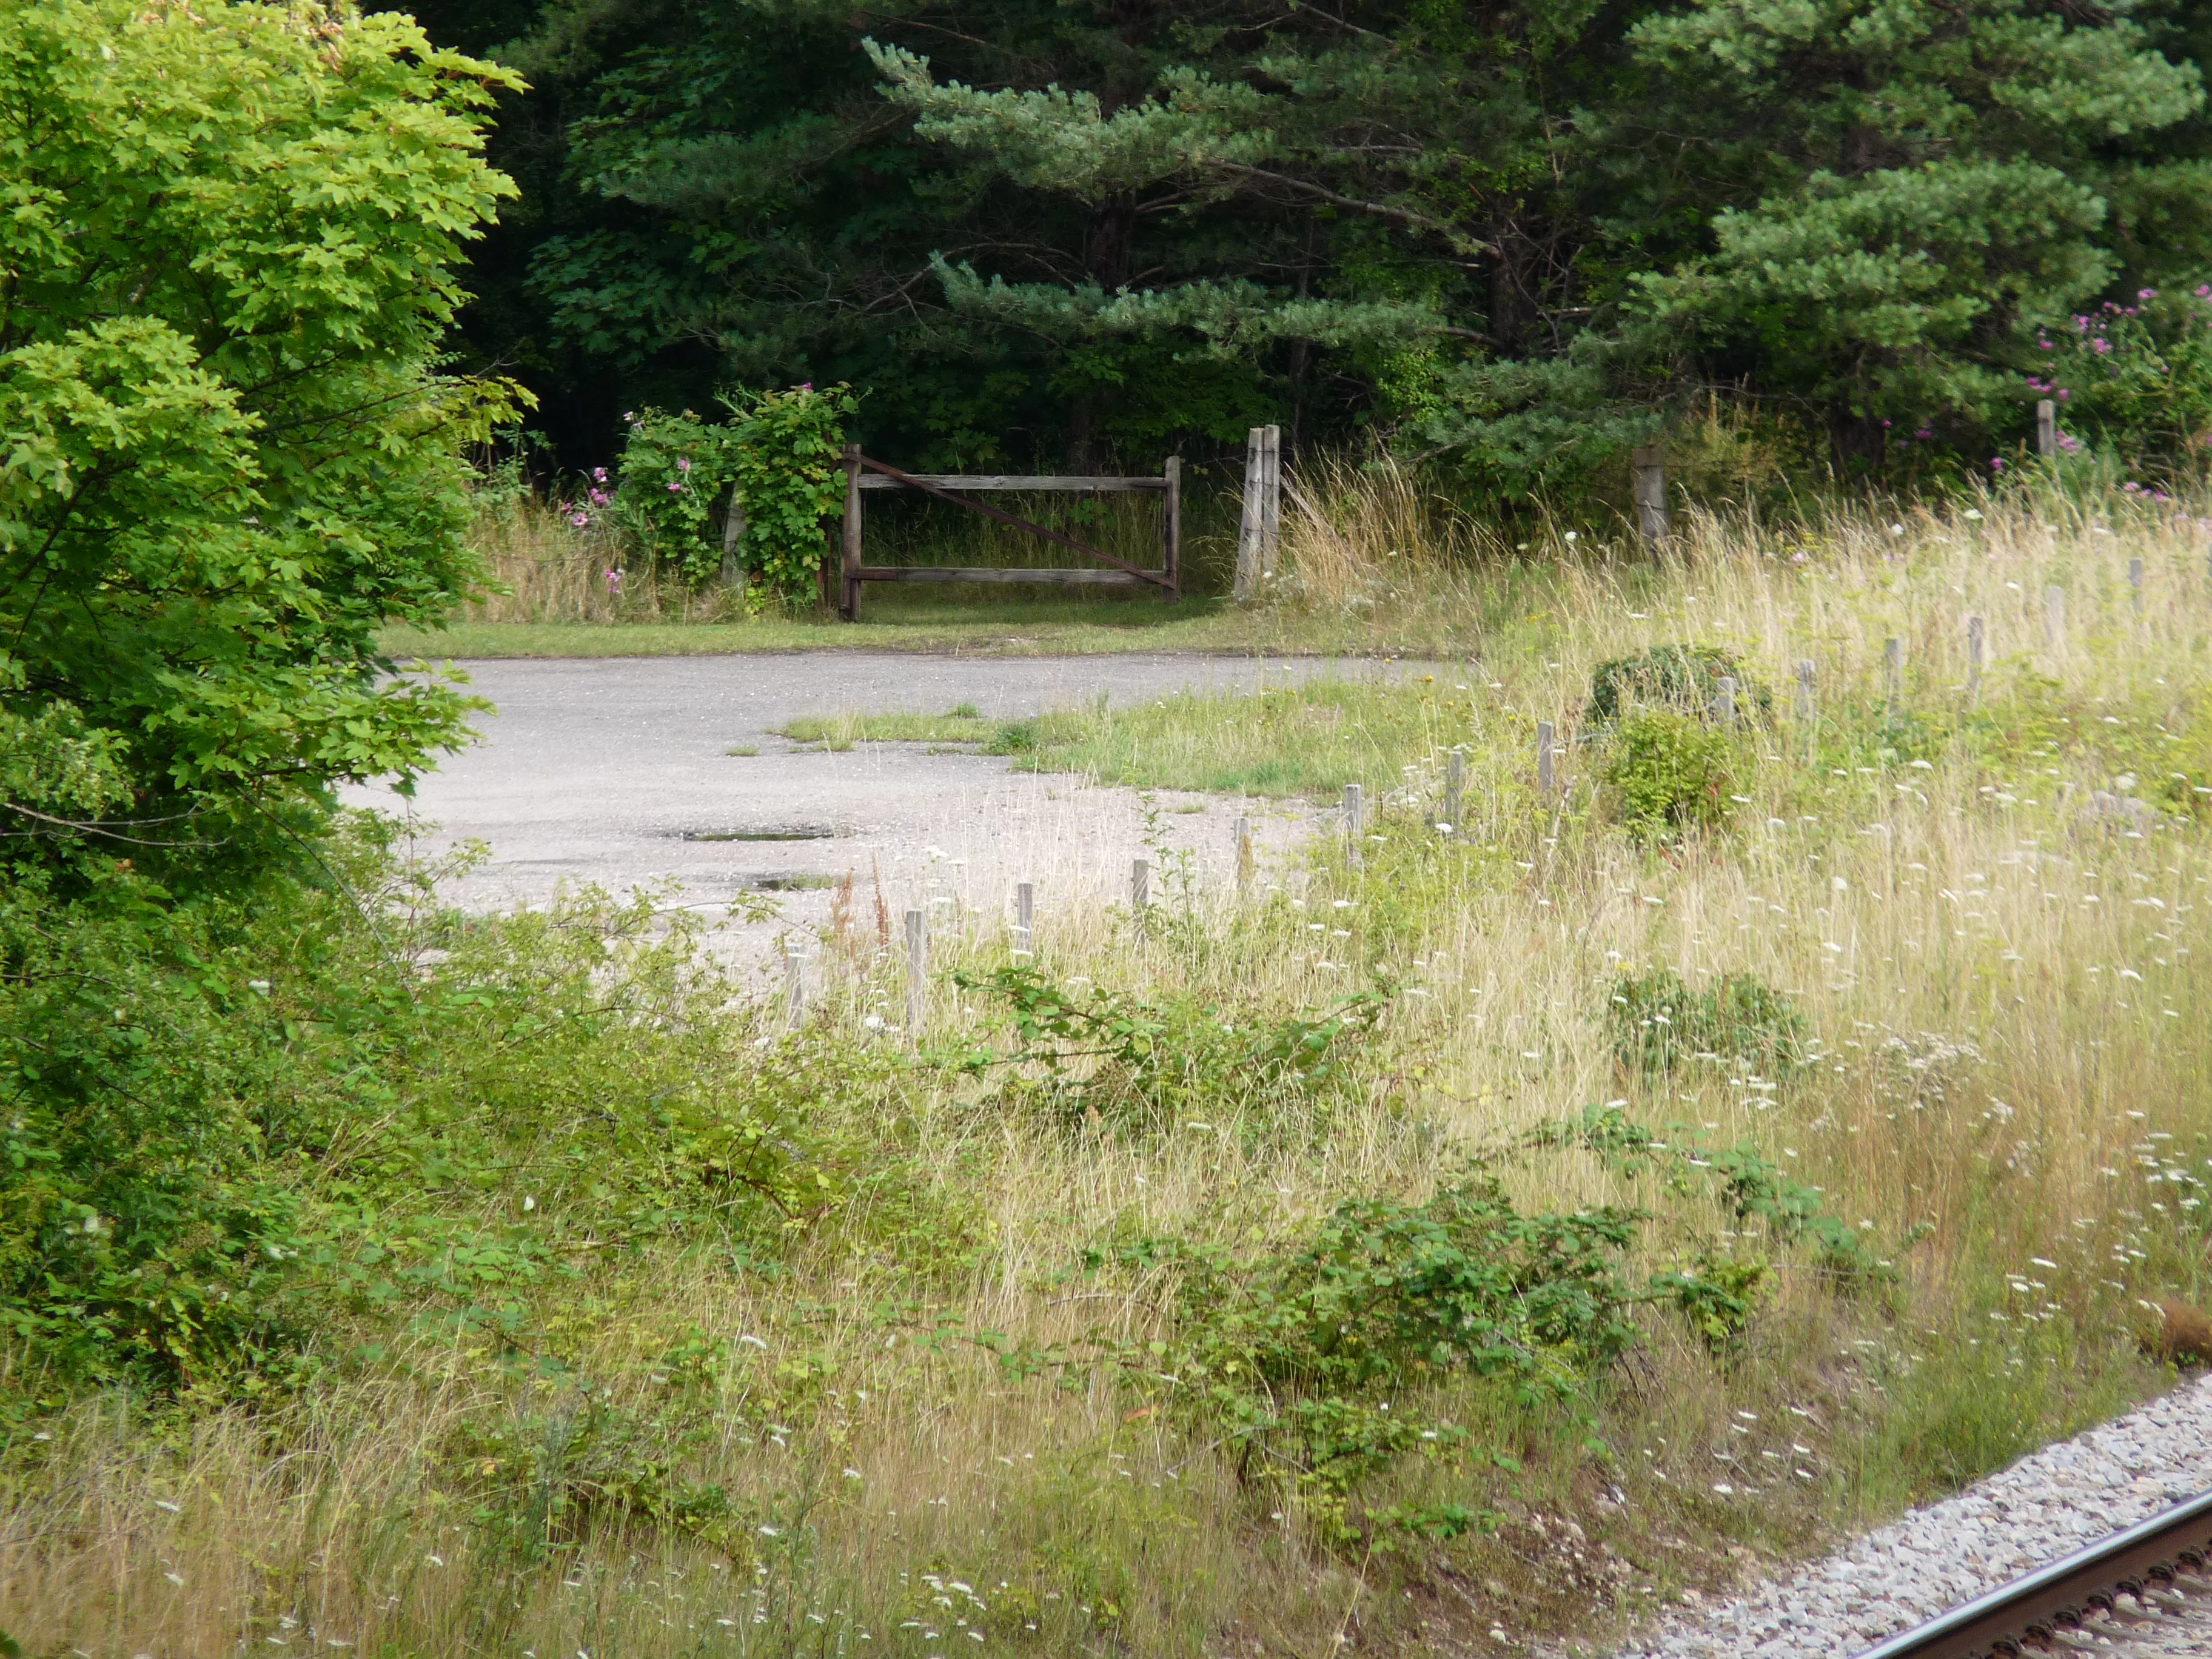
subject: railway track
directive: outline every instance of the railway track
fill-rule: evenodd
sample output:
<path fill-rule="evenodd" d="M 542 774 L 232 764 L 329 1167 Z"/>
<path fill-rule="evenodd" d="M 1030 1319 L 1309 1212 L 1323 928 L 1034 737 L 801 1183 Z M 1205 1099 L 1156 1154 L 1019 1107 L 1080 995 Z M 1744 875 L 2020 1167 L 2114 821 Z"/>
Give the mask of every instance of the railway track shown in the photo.
<path fill-rule="evenodd" d="M 1864 1651 L 1860 1659 L 2017 1659 L 2021 1656 L 2093 1653 L 2115 1659 L 2168 1659 L 2168 1656 L 2212 1656 L 2212 1492 L 2205 1492 Z"/>

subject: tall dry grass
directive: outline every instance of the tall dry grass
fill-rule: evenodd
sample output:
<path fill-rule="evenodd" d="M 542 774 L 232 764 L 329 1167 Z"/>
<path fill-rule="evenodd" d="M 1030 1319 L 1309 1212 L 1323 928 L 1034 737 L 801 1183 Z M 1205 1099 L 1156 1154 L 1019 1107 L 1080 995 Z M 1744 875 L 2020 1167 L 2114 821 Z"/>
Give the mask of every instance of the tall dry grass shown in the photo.
<path fill-rule="evenodd" d="M 744 596 L 716 583 L 695 587 L 672 574 L 609 512 L 582 513 L 510 483 L 479 494 L 468 538 L 490 577 L 485 592 L 463 606 L 457 620 L 470 623 L 690 623 L 741 620 L 746 614 Z M 871 496 L 866 557 L 876 564 L 955 564 L 990 568 L 1094 568 L 1095 561 L 1010 526 L 933 502 L 896 501 L 880 495 Z M 1012 494 L 992 499 L 1006 511 L 1073 536 L 1133 564 L 1156 568 L 1163 560 L 1159 502 L 1149 496 L 1105 495 L 1094 498 Z M 1186 532 L 1202 566 L 1209 508 L 1194 497 Z"/>
<path fill-rule="evenodd" d="M 462 605 L 458 620 L 467 623 L 714 623 L 740 619 L 744 614 L 744 595 L 716 584 L 697 588 L 667 574 L 602 514 L 579 526 L 560 505 L 520 489 L 483 494 L 472 519 L 469 540 L 485 564 L 489 581 L 481 595 Z"/>
<path fill-rule="evenodd" d="M 2194 936 L 2212 866 L 2195 822 L 2097 801 L 2148 794 L 2147 755 L 2212 758 L 2196 712 L 2212 692 L 2212 597 L 2200 524 L 2051 496 L 1787 526 L 1696 514 L 1663 564 L 1620 546 L 1513 563 L 1400 477 L 1338 477 L 1289 532 L 1297 580 L 1317 601 L 1460 608 L 1480 649 L 1399 682 L 1182 698 L 1117 714 L 1125 755 L 1194 774 L 1233 743 L 1342 750 L 1385 805 L 1357 867 L 1327 838 L 1237 888 L 1225 849 L 1166 872 L 1164 913 L 1142 935 L 1107 901 L 1047 902 L 1036 958 L 1054 976 L 1246 1008 L 1312 1008 L 1378 981 L 1396 988 L 1355 1104 L 1298 1133 L 1209 1107 L 1141 1136 L 1069 1128 L 984 1098 L 952 1073 L 919 1071 L 853 1132 L 915 1182 L 875 1188 L 769 1268 L 674 1250 L 656 1278 L 590 1274 L 544 1302 L 544 1365 L 477 1332 L 400 1338 L 395 1359 L 287 1399 L 147 1417 L 118 1399 L 79 1403 L 10 1451 L 0 1565 L 7 1627 L 37 1647 L 188 1655 L 313 1643 L 408 1653 L 949 1653 L 974 1645 L 1153 1653 L 1414 1651 L 1565 1629 L 1600 1635 L 1670 1595 L 1960 1480 L 2158 1385 L 2132 1341 L 2144 1297 L 2203 1294 L 2212 1054 Z M 1637 1249 L 1645 1268 L 1680 1265 L 1715 1229 L 1706 1197 L 1625 1176 L 1589 1152 L 1503 1156 L 1528 1131 L 1610 1099 L 1668 1133 L 1756 1146 L 1891 1255 L 1896 1283 L 1853 1286 L 1774 1243 L 1775 1285 L 1742 1352 L 1717 1357 L 1655 1310 L 1642 1353 L 1587 1418 L 1549 1417 L 1447 1382 L 1440 1401 L 1518 1467 L 1400 1469 L 1371 1498 L 1467 1499 L 1492 1525 L 1448 1547 L 1347 1553 L 1220 1442 L 1193 1439 L 1101 1370 L 1009 1367 L 1001 1353 L 1155 1334 L 1164 1307 L 1157 1275 L 1077 1271 L 1074 1251 L 1111 1239 L 1190 1236 L 1246 1249 L 1290 1238 L 1347 1194 L 1424 1194 L 1480 1153 L 1528 1207 L 1627 1201 L 1656 1212 Z M 1644 848 L 1611 823 L 1582 705 L 1594 665 L 1668 641 L 1725 646 L 1775 695 L 1778 719 L 1746 734 L 1745 797 L 1724 833 Z M 1818 1064 L 1788 1079 L 1704 1061 L 1654 1078 L 1623 1067 L 1606 1016 L 1617 977 L 1662 964 L 1695 985 L 1745 972 L 1790 995 L 1818 1032 Z M 904 1041 L 895 920 L 864 884 L 818 950 L 820 1034 L 854 1046 Z M 695 1529 L 587 1469 L 593 1412 L 646 1425 L 666 1436 L 665 1490 L 713 1480 L 738 1521 Z M 944 909 L 939 969 L 1006 962 L 1004 894 Z M 928 1039 L 950 1048 L 1004 1036 L 978 998 L 938 976 Z M 1473 756 L 1465 822 L 1435 830 L 1444 754 Z M 1888 637 L 1905 645 L 1902 705 L 1925 729 L 1900 748 L 1881 672 Z M 1534 795 L 1536 721 L 1559 728 L 1563 789 Z M 697 1332 L 721 1344 L 720 1367 L 685 1381 L 667 1357 Z M 1991 658 L 1976 697 L 1966 686 L 1965 618 L 1986 619 Z M 1802 659 L 1815 663 L 1813 719 L 1791 706 Z M 2063 634 L 2045 631 L 2051 585 L 2067 592 Z"/>

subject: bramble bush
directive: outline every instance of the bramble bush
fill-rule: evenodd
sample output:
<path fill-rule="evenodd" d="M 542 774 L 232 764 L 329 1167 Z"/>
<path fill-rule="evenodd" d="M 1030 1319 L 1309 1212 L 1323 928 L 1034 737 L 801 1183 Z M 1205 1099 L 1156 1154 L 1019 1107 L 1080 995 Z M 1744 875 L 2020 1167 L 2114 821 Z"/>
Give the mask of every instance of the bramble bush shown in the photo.
<path fill-rule="evenodd" d="M 1621 1358 L 1644 1340 L 1638 1307 L 1670 1308 L 1717 1356 L 1743 1346 L 1772 1275 L 1769 1256 L 1808 1245 L 1821 1266 L 1873 1279 L 1885 1270 L 1866 1240 L 1748 1144 L 1711 1151 L 1694 1133 L 1673 1127 L 1664 1139 L 1613 1107 L 1590 1106 L 1577 1118 L 1546 1125 L 1522 1139 L 1510 1157 L 1573 1147 L 1591 1152 L 1625 1181 L 1662 1174 L 1690 1230 L 1687 1260 L 1646 1274 L 1632 1261 L 1650 1231 L 1651 1212 L 1614 1204 L 1528 1213 L 1516 1208 L 1491 1161 L 1479 1161 L 1420 1203 L 1383 1195 L 1350 1198 L 1284 1243 L 1251 1252 L 1179 1237 L 1141 1237 L 1085 1250 L 1079 1266 L 1086 1276 L 1121 1270 L 1165 1284 L 1163 1334 L 1147 1342 L 1102 1337 L 1099 1351 L 1129 1382 L 1160 1395 L 1204 1437 L 1233 1445 L 1243 1479 L 1285 1491 L 1332 1543 L 1375 1542 L 1388 1530 L 1445 1537 L 1486 1518 L 1461 1508 L 1360 1510 L 1363 1484 L 1410 1455 L 1461 1465 L 1472 1459 L 1510 1464 L 1508 1454 L 1476 1445 L 1467 1424 L 1470 1387 L 1509 1414 L 1559 1407 L 1588 1414 Z"/>
<path fill-rule="evenodd" d="M 1660 708 L 1702 720 L 1711 718 L 1724 677 L 1736 680 L 1735 705 L 1741 717 L 1763 720 L 1771 716 L 1771 694 L 1748 675 L 1735 655 L 1714 647 L 1661 644 L 1638 655 L 1601 662 L 1592 671 L 1589 692 L 1583 714 L 1590 724 L 1614 722 L 1642 705 Z"/>
<path fill-rule="evenodd" d="M 2035 343 L 2045 366 L 2026 381 L 2030 392 L 2057 402 L 2063 420 L 2062 451 L 2107 456 L 2130 477 L 2130 492 L 2142 489 L 2136 478 L 2177 483 L 2203 471 L 2212 435 L 2212 285 L 2183 292 L 2143 288 L 2129 306 L 2112 301 L 2042 332 Z"/>
<path fill-rule="evenodd" d="M 1694 718 L 1661 708 L 1642 708 L 1622 719 L 1609 738 L 1602 775 L 1617 816 L 1638 840 L 1656 841 L 1692 830 L 1711 830 L 1723 824 L 1733 813 L 1739 761 L 1729 735 Z"/>
<path fill-rule="evenodd" d="M 790 601 L 811 592 L 825 552 L 823 523 L 842 510 L 843 421 L 857 410 L 857 400 L 843 385 L 821 390 L 808 385 L 726 398 L 732 419 L 721 424 L 649 410 L 629 422 L 612 502 L 604 503 L 603 475 L 595 475 L 586 495 L 646 548 L 649 556 L 696 586 L 723 570 L 726 551 L 733 551 L 757 603 L 769 593 Z M 734 502 L 743 531 L 733 550 L 726 538 L 726 516 Z"/>
<path fill-rule="evenodd" d="M 1034 1101 L 1055 1117 L 1073 1122 L 1094 1114 L 1098 1121 L 1139 1133 L 1173 1130 L 1181 1114 L 1200 1108 L 1216 1115 L 1249 1110 L 1264 1121 L 1297 1121 L 1306 1130 L 1324 1121 L 1358 1083 L 1351 1065 L 1388 1010 L 1389 998 L 1371 991 L 1346 997 L 1313 1015 L 1223 1008 L 1189 996 L 1148 998 L 1112 990 L 1073 991 L 1033 968 L 1016 966 L 981 975 L 956 973 L 956 982 L 1003 1006 L 1017 1042 L 1004 1055 L 983 1050 L 962 1060 L 970 1071 L 1001 1070 L 999 1095 L 1008 1101 Z"/>
<path fill-rule="evenodd" d="M 1623 973 L 1613 981 L 1604 1012 L 1616 1060 L 1626 1071 L 1662 1077 L 1690 1059 L 1710 1054 L 1735 1063 L 1758 1066 L 1778 1079 L 1804 1065 L 1808 1036 L 1807 1023 L 1790 999 L 1747 972 L 1725 975 L 1695 991 L 1672 968 L 1655 967 L 1638 973 Z"/>
<path fill-rule="evenodd" d="M 433 878 L 394 859 L 388 822 L 359 817 L 314 843 L 309 868 L 269 872 L 254 888 L 176 903 L 120 860 L 86 864 L 70 897 L 54 883 L 15 884 L 0 902 L 0 945 L 14 970 L 0 993 L 0 1073 L 10 1080 L 10 1115 L 0 1129 L 0 1329 L 28 1348 L 58 1384 L 116 1379 L 217 1393 L 268 1387 L 326 1358 L 349 1321 L 373 1350 L 396 1322 L 527 1336 L 539 1297 L 592 1263 L 598 1273 L 662 1247 L 774 1255 L 782 1237 L 837 1210 L 859 1159 L 836 1150 L 823 1109 L 896 1086 L 885 1059 L 799 1033 L 767 1041 L 690 933 L 665 933 L 650 898 L 623 904 L 585 893 L 543 913 L 461 922 L 431 907 Z"/>

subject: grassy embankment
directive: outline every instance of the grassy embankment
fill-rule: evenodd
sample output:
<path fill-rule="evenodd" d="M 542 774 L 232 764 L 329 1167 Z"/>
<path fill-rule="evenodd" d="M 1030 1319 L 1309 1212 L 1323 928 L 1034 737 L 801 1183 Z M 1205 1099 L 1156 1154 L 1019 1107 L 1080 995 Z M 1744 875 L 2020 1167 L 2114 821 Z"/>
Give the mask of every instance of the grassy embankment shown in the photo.
<path fill-rule="evenodd" d="M 939 933 L 925 1042 L 907 1045 L 896 922 L 858 890 L 821 946 L 822 998 L 798 1033 L 772 1010 L 646 998 L 605 1029 L 634 1045 L 665 1026 L 732 1099 L 782 1091 L 774 1133 L 729 1144 L 790 1148 L 806 1180 L 656 1229 L 578 1152 L 649 1066 L 565 1064 L 542 1111 L 495 1070 L 467 1073 L 533 1127 L 498 1158 L 422 1176 L 431 1200 L 548 1238 L 559 1273 L 501 1282 L 497 1322 L 336 1304 L 322 1346 L 353 1356 L 290 1394 L 145 1412 L 112 1395 L 65 1407 L 6 1450 L 0 1602 L 33 1648 L 201 1654 L 314 1638 L 390 1654 L 1270 1653 L 1510 1651 L 1545 1630 L 1594 1639 L 1674 1597 L 1966 1480 L 2162 1386 L 2136 1345 L 2142 1297 L 2203 1289 L 2212 1046 L 2194 931 L 2212 882 L 2212 593 L 2195 524 L 2042 502 L 1787 534 L 1703 520 L 1666 572 L 1580 564 L 1508 576 L 1364 562 L 1412 610 L 1491 617 L 1472 667 L 1401 686 L 1334 684 L 984 725 L 826 726 L 814 738 L 966 741 L 1139 785 L 1325 794 L 1359 781 L 1378 807 L 1355 863 L 1340 844 L 1226 890 L 1164 878 L 1153 915 L 1047 908 L 1027 965 L 995 910 Z M 1599 665 L 1673 645 L 1732 653 L 1747 721 L 1729 734 L 1651 677 L 1613 720 L 1590 690 Z M 1468 751 L 1463 823 L 1437 830 L 1445 751 Z M 1560 793 L 1533 789 L 1536 721 L 1559 725 Z M 1969 693 L 1966 616 L 1987 618 L 1991 660 Z M 1817 665 L 1814 718 L 1792 707 L 1798 660 Z M 2063 631 L 2045 632 L 2049 584 L 2066 590 Z M 1902 684 L 1884 685 L 1886 638 L 1903 643 Z"/>

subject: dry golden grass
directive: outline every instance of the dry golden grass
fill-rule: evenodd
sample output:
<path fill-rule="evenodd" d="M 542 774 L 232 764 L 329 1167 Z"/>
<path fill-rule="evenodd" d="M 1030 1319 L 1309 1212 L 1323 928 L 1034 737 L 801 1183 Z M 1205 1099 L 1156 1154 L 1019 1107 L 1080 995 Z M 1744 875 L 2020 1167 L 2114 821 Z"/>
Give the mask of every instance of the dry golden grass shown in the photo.
<path fill-rule="evenodd" d="M 1185 699 L 1118 716 L 1096 749 L 1200 779 L 1226 746 L 1271 742 L 1362 765 L 1380 812 L 1359 869 L 1327 844 L 1238 893 L 1214 864 L 1139 939 L 1115 906 L 1065 903 L 1042 913 L 1037 960 L 1055 975 L 1249 1008 L 1309 1008 L 1381 980 L 1401 987 L 1349 1105 L 1295 1133 L 1210 1108 L 1139 1135 L 1061 1127 L 923 1068 L 852 1126 L 909 1179 L 865 1190 L 768 1271 L 676 1249 L 654 1275 L 607 1269 L 544 1298 L 540 1369 L 483 1335 L 400 1338 L 392 1361 L 267 1404 L 144 1416 L 114 1399 L 74 1406 L 7 1463 L 0 1607 L 31 1650 L 191 1655 L 338 1643 L 392 1654 L 949 1653 L 969 1647 L 1170 1653 L 1492 1650 L 1491 1628 L 1602 1634 L 1668 1595 L 1943 1488 L 2158 1386 L 2128 1334 L 2138 1298 L 2203 1295 L 2202 1171 L 2212 1146 L 2212 1050 L 2193 936 L 2212 871 L 2196 823 L 2098 805 L 2212 760 L 2197 712 L 2212 690 L 2212 600 L 2199 522 L 2038 497 L 1784 527 L 1695 514 L 1664 567 L 1605 549 L 1510 566 L 1403 479 L 1370 473 L 1311 483 L 1292 520 L 1293 604 L 1452 608 L 1483 629 L 1475 660 L 1407 683 Z M 1099 1367 L 1010 1370 L 993 1348 L 1150 1338 L 1164 1318 L 1159 1273 L 1078 1271 L 1077 1249 L 1146 1236 L 1193 1236 L 1246 1249 L 1291 1238 L 1347 1194 L 1425 1194 L 1470 1156 L 1615 1098 L 1639 1121 L 1759 1147 L 1894 1254 L 1896 1285 L 1855 1291 L 1778 1244 L 1778 1285 L 1741 1354 L 1716 1359 L 1670 1315 L 1645 1311 L 1646 1344 L 1582 1421 L 1447 1380 L 1436 1401 L 1519 1468 L 1407 1464 L 1376 1483 L 1370 1503 L 1453 1496 L 1491 1512 L 1495 1528 L 1440 1545 L 1346 1550 L 1320 1535 L 1297 1503 Z M 1580 708 L 1596 663 L 1671 641 L 1725 646 L 1775 695 L 1775 723 L 1747 735 L 1746 798 L 1725 832 L 1647 848 L 1610 822 Z M 1820 1063 L 1784 1085 L 1723 1063 L 1650 1078 L 1623 1070 L 1604 1018 L 1617 976 L 1658 965 L 1696 985 L 1743 972 L 1790 994 L 1820 1035 Z M 1654 1210 L 1638 1260 L 1660 1268 L 1712 1233 L 1711 1201 L 1571 1152 L 1498 1157 L 1497 1173 L 1527 1208 L 1625 1200 Z M 862 889 L 813 1019 L 837 1042 L 896 1044 L 903 992 Z M 938 939 L 939 969 L 1003 963 L 1006 916 L 986 905 Z M 975 997 L 935 981 L 929 1038 L 952 1044 L 999 1032 Z M 695 1527 L 651 1508 L 687 1481 L 720 1484 L 736 1518 Z M 592 1462 L 590 1424 L 620 1421 L 644 1437 L 622 1490 Z M 1455 837 L 1433 829 L 1445 750 L 1470 750 L 1467 820 Z M 1907 738 L 1884 718 L 1883 641 L 1902 641 Z M 1562 793 L 1534 796 L 1536 720 L 1559 726 Z M 712 1371 L 673 1378 L 667 1355 L 696 1332 L 722 1346 Z M 1990 659 L 1976 697 L 1966 690 L 1966 618 L 1986 619 Z M 1816 731 L 1792 710 L 1796 663 L 1815 663 Z M 1264 708 L 1338 709 L 1265 736 Z M 2045 631 L 2050 585 L 2066 589 L 2063 634 Z"/>
<path fill-rule="evenodd" d="M 511 493 L 481 499 L 469 534 L 471 544 L 485 562 L 490 580 L 483 595 L 463 607 L 457 620 L 465 624 L 714 623 L 735 620 L 743 614 L 742 599 L 716 585 L 695 590 L 678 581 L 663 580 L 601 514 L 579 527 L 556 504 L 528 494 Z"/>

